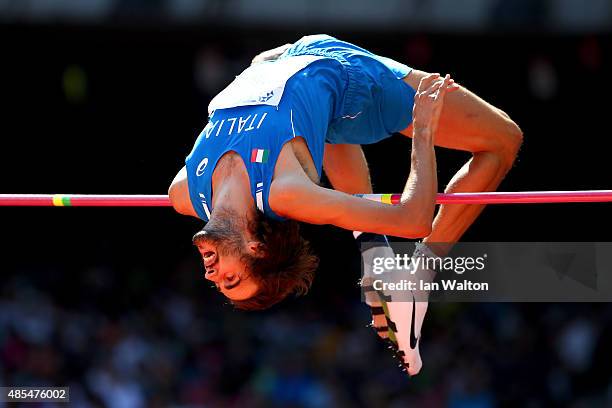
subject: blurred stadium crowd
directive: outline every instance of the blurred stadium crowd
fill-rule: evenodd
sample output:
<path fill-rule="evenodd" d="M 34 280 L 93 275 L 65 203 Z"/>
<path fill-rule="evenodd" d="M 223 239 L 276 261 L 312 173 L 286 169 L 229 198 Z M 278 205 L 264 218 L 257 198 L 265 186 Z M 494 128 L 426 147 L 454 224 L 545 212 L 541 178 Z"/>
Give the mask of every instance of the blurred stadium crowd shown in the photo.
<path fill-rule="evenodd" d="M 476 30 L 486 29 L 577 30 L 608 29 L 612 20 L 612 4 L 606 0 L 589 0 L 587 5 L 583 0 L 377 0 L 374 8 L 371 0 L 321 0 L 317 1 L 299 0 L 278 1 L 271 0 L 62 0 L 0 0 L 0 18 L 11 20 L 98 22 L 115 22 L 130 19 L 143 23 L 149 21 L 195 24 L 206 23 L 229 25 L 258 25 L 285 27 L 299 25 L 345 27 L 388 28 L 394 26 L 410 30 L 427 28 L 437 30 L 457 29 Z"/>
<path fill-rule="evenodd" d="M 157 288 L 147 283 L 149 272 L 144 270 L 122 277 L 103 264 L 84 271 L 70 284 L 79 289 L 66 299 L 66 292 L 36 289 L 28 280 L 18 276 L 3 285 L 0 304 L 0 383 L 37 386 L 70 385 L 72 407 L 154 408 L 159 407 L 418 407 L 481 408 L 504 407 L 603 407 L 612 405 L 612 348 L 612 308 L 603 305 L 581 304 L 432 304 L 422 345 L 426 368 L 420 376 L 408 380 L 371 329 L 364 327 L 368 319 L 367 307 L 356 301 L 320 298 L 309 302 L 294 302 L 264 314 L 238 314 L 192 280 L 197 266 L 187 261 L 171 274 L 175 277 Z M 140 288 L 138 305 L 125 310 L 117 295 L 129 291 L 131 286 Z"/>

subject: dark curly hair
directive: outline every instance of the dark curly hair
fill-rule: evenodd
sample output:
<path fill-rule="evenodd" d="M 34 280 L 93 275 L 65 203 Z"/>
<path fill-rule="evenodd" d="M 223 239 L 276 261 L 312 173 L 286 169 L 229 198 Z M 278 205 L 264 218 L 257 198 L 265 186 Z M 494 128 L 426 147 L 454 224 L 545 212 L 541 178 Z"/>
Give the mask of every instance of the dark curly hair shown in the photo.
<path fill-rule="evenodd" d="M 251 231 L 262 245 L 260 257 L 245 256 L 244 260 L 251 275 L 257 281 L 259 288 L 256 294 L 248 299 L 230 301 L 236 308 L 244 310 L 261 310 L 269 308 L 282 300 L 290 294 L 301 295 L 307 293 L 312 283 L 319 261 L 312 251 L 309 242 L 301 236 L 299 223 L 293 220 L 277 221 L 265 217 L 261 212 L 257 211 L 255 218 L 249 227 Z"/>

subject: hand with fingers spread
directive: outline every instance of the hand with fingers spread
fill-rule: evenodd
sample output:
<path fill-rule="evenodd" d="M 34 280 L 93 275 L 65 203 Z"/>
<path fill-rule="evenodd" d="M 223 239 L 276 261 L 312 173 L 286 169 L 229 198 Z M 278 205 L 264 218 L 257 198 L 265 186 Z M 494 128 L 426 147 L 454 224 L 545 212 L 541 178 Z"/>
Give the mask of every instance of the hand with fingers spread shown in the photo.
<path fill-rule="evenodd" d="M 459 87 L 449 75 L 442 77 L 438 74 L 430 74 L 422 79 L 419 85 L 415 98 L 413 113 L 415 136 L 422 133 L 433 136 L 436 132 L 444 100 L 445 93 L 459 89 Z M 428 132 L 421 132 L 417 130 L 428 130 Z"/>

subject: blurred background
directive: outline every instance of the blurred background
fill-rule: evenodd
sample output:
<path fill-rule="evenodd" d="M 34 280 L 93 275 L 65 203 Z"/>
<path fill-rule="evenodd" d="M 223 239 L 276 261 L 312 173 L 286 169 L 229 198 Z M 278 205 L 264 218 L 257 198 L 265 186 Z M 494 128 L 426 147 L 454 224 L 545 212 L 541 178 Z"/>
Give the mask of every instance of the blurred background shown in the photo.
<path fill-rule="evenodd" d="M 303 227 L 323 262 L 310 294 L 257 314 L 235 311 L 203 280 L 203 268 L 190 239 L 203 223 L 177 215 L 171 209 L 3 208 L 1 212 L 0 384 L 4 386 L 70 386 L 73 407 L 438 407 L 461 408 L 518 407 L 612 407 L 612 306 L 608 304 L 431 304 L 420 345 L 425 367 L 419 376 L 409 380 L 370 328 L 368 308 L 359 301 L 360 256 L 350 233 L 332 227 Z M 500 190 L 610 189 L 609 114 L 612 3 L 608 0 L 159 0 L 0 0 L 0 175 L 1 193 L 73 193 L 164 194 L 206 121 L 208 101 L 246 67 L 255 53 L 295 40 L 304 35 L 325 32 L 420 69 L 452 74 L 456 80 L 508 113 L 524 129 L 525 141 L 517 163 Z M 464 239 L 470 241 L 610 241 L 612 204 L 561 204 L 488 207 Z M 400 192 L 409 170 L 410 140 L 397 136 L 366 149 L 376 192 Z M 468 156 L 439 149 L 438 154 L 441 189 Z"/>

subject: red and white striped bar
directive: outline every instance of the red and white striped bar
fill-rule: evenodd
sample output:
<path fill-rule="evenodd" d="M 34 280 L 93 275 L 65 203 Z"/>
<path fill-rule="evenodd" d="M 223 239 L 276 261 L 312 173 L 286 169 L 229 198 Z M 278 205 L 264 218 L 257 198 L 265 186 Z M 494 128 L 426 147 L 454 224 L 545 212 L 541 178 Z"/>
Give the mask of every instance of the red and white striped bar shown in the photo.
<path fill-rule="evenodd" d="M 583 191 L 542 191 L 520 192 L 489 192 L 438 194 L 436 202 L 440 204 L 523 204 L 546 203 L 575 203 L 612 202 L 612 190 L 587 190 Z M 26 207 L 33 206 L 111 207 L 167 207 L 171 206 L 167 195 L 81 195 L 59 194 L 0 194 L 0 206 Z M 364 194 L 359 196 L 371 200 L 388 204 L 399 204 L 401 196 L 400 194 Z"/>

